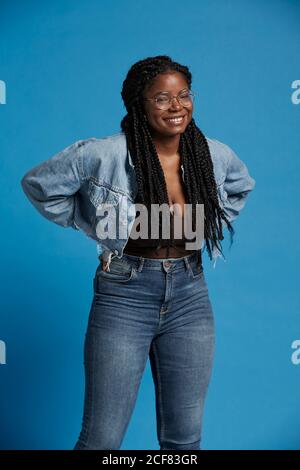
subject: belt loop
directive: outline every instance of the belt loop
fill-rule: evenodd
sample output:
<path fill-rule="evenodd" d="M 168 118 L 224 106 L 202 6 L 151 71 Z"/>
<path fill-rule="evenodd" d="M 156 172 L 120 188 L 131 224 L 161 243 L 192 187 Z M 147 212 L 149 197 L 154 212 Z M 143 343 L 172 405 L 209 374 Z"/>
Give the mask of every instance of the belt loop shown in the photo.
<path fill-rule="evenodd" d="M 145 257 L 144 259 L 141 255 L 141 257 L 139 257 L 137 271 L 140 272 L 142 271 L 144 263 L 144 261 Z"/>
<path fill-rule="evenodd" d="M 201 250 L 198 250 L 197 253 L 197 268 L 200 273 L 201 265 Z"/>
<path fill-rule="evenodd" d="M 185 256 L 184 259 L 185 264 L 186 268 L 187 271 L 189 269 L 189 265 L 188 256 Z"/>

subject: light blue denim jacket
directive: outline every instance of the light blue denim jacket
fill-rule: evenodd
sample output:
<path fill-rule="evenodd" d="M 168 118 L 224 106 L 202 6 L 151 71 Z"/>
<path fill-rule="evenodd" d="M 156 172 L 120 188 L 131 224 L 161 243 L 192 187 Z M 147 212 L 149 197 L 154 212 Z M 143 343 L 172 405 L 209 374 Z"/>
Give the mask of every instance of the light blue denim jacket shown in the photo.
<path fill-rule="evenodd" d="M 77 141 L 27 172 L 21 180 L 22 188 L 31 202 L 42 215 L 51 221 L 63 227 L 71 227 L 77 230 L 81 230 L 89 237 L 97 242 L 97 252 L 108 264 L 108 270 L 112 258 L 116 256 L 121 258 L 135 220 L 135 207 L 134 200 L 137 193 L 137 184 L 133 162 L 126 143 L 126 138 L 124 132 L 120 132 L 100 139 L 94 137 Z M 212 158 L 219 202 L 229 220 L 234 220 L 244 206 L 249 193 L 255 186 L 255 180 L 251 177 L 245 164 L 241 161 L 230 147 L 216 140 L 206 137 Z M 109 204 L 117 215 L 117 229 L 115 238 L 99 239 L 96 230 L 98 216 L 97 208 L 102 204 Z M 127 225 L 128 234 L 127 238 L 118 238 L 119 224 Z M 216 263 L 217 257 L 222 256 L 218 249 L 213 249 L 214 268 Z M 181 164 L 182 177 L 184 183 L 184 170 Z M 223 228 L 227 225 L 222 220 Z"/>

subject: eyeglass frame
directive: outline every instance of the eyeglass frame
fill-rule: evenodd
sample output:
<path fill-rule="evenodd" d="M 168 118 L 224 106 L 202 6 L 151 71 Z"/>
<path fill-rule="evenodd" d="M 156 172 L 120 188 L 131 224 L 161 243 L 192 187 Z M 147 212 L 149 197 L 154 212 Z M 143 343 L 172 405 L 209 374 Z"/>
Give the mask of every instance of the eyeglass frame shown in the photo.
<path fill-rule="evenodd" d="M 183 105 L 182 105 L 179 100 L 178 98 L 180 94 L 182 91 L 177 94 L 179 95 L 172 95 L 169 99 L 168 107 L 172 105 L 172 102 L 175 97 L 177 101 L 181 106 L 187 107 Z M 142 98 L 146 101 L 154 101 L 156 105 L 157 106 L 156 97 L 152 97 L 150 98 Z M 193 103 L 196 95 L 193 91 L 189 90 L 189 95 L 192 95 L 193 99 L 192 97 L 191 103 Z M 159 92 L 158 95 L 166 93 L 167 92 Z M 157 109 L 163 109 L 165 108 L 160 108 L 158 106 Z"/>

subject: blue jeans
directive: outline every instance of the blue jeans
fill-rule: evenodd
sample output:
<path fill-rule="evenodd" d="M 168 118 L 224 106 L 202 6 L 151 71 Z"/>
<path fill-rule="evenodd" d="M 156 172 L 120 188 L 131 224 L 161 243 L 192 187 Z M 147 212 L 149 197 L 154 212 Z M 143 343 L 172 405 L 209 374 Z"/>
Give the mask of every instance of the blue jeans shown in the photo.
<path fill-rule="evenodd" d="M 155 259 L 123 254 L 122 258 L 112 258 L 109 271 L 104 271 L 99 263 L 94 278 L 94 296 L 89 316 L 84 348 L 85 394 L 82 428 L 74 449 L 119 449 L 129 423 L 136 402 L 138 391 L 148 356 L 155 388 L 157 434 L 160 449 L 200 449 L 202 422 L 205 398 L 211 374 L 214 350 L 214 318 L 202 264 L 197 262 L 197 252 L 181 258 Z"/>

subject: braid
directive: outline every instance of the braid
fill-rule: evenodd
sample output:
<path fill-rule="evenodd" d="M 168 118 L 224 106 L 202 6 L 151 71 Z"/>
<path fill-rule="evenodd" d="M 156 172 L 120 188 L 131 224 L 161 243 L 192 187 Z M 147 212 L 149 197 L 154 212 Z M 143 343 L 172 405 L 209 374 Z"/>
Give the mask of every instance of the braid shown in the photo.
<path fill-rule="evenodd" d="M 128 148 L 132 157 L 137 179 L 138 190 L 135 202 L 143 204 L 150 209 L 152 204 L 169 204 L 167 188 L 163 171 L 143 108 L 142 101 L 142 95 L 146 87 L 150 86 L 152 81 L 158 74 L 170 71 L 175 71 L 183 73 L 190 89 L 192 80 L 192 75 L 187 67 L 173 61 L 169 56 L 164 56 L 149 57 L 136 63 L 131 67 L 123 84 L 121 95 L 127 111 L 121 122 L 121 129 L 125 134 Z M 222 228 L 222 218 L 225 222 L 230 233 L 232 245 L 234 230 L 219 204 L 217 188 L 214 175 L 213 164 L 207 140 L 192 118 L 184 133 L 180 135 L 179 152 L 185 175 L 185 182 L 184 189 L 187 203 L 192 204 L 192 227 L 195 231 L 195 216 L 196 204 L 204 204 L 204 234 L 205 244 L 211 260 L 214 246 L 224 255 L 219 241 L 224 239 Z M 174 233 L 171 229 L 171 239 L 167 239 L 167 258 L 169 255 L 169 249 L 173 242 Z M 159 220 L 159 244 L 157 249 L 161 246 L 162 240 L 160 227 L 161 223 Z M 152 211 L 148 210 L 149 217 Z"/>

